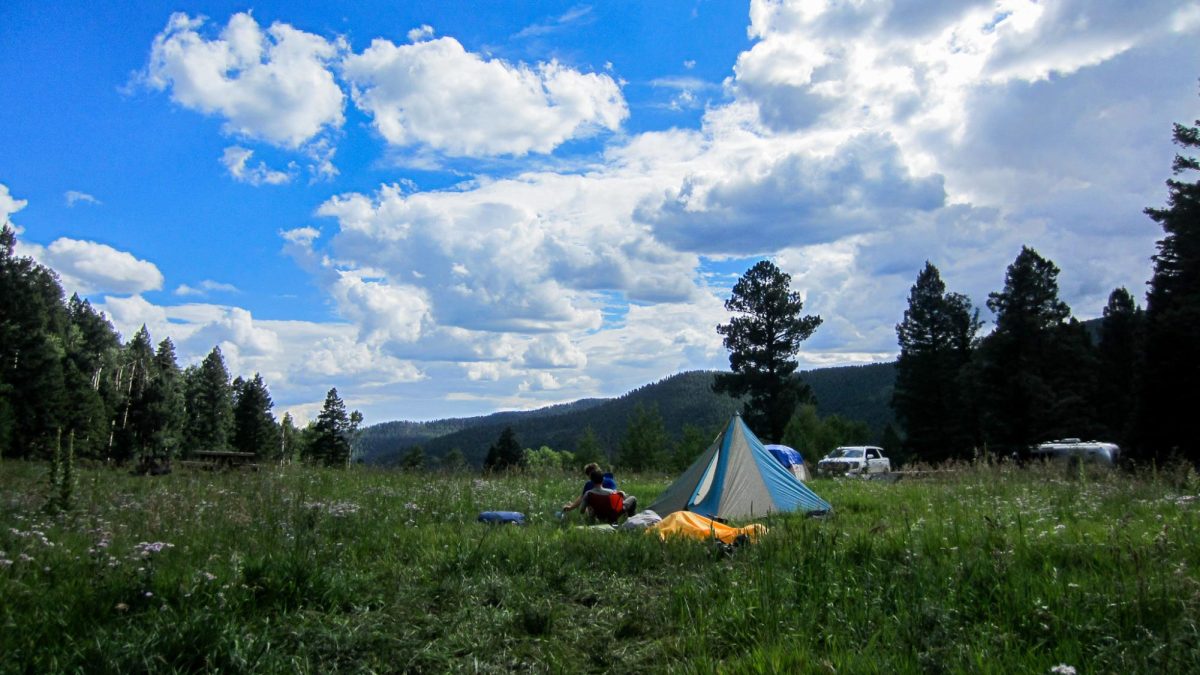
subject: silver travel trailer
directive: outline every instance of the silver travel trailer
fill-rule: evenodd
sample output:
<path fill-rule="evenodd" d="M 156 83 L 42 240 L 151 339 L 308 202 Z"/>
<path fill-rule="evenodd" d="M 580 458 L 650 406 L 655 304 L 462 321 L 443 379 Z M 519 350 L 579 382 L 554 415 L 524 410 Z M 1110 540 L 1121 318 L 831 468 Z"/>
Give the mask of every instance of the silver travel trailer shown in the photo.
<path fill-rule="evenodd" d="M 1086 463 L 1098 463 L 1110 466 L 1115 465 L 1119 457 L 1120 449 L 1116 444 L 1097 441 L 1082 441 L 1077 438 L 1067 438 L 1040 444 L 1035 447 L 1031 456 L 1036 459 L 1075 461 Z"/>

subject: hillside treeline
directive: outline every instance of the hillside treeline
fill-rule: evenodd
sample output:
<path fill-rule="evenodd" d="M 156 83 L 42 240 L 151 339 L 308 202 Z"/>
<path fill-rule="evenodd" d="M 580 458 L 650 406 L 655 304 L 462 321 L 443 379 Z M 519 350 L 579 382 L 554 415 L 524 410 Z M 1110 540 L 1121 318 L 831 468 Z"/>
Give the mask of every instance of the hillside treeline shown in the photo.
<path fill-rule="evenodd" d="M 677 374 L 636 389 L 616 399 L 589 399 L 533 411 L 499 413 L 484 417 L 426 422 L 390 422 L 366 428 L 358 442 L 364 462 L 403 465 L 413 448 L 419 447 L 429 466 L 448 456 L 479 466 L 484 463 L 490 448 L 508 427 L 527 449 L 548 449 L 570 452 L 576 464 L 581 457 L 614 463 L 625 468 L 658 468 L 672 470 L 702 452 L 744 402 L 713 391 L 715 371 L 693 371 Z M 841 442 L 876 442 L 886 438 L 893 419 L 890 404 L 895 373 L 892 363 L 810 370 L 800 375 L 814 392 L 816 407 L 801 408 L 786 432 L 781 440 L 804 452 L 806 457 L 819 457 Z"/>
<path fill-rule="evenodd" d="M 180 369 L 170 338 L 154 343 L 145 325 L 126 343 L 105 316 L 76 294 L 67 299 L 55 272 L 30 258 L 15 255 L 16 232 L 6 224 L 0 230 L 0 457 L 48 458 L 69 450 L 75 457 L 123 464 L 133 462 L 145 469 L 159 468 L 174 457 L 187 458 L 198 452 L 231 451 L 250 453 L 261 459 L 294 459 L 302 457 L 331 464 L 348 462 L 353 431 L 361 417 L 347 411 L 334 389 L 330 391 L 320 417 L 303 430 L 296 429 L 289 414 L 276 421 L 269 389 L 259 373 L 248 379 L 231 378 L 218 346 L 199 364 Z"/>

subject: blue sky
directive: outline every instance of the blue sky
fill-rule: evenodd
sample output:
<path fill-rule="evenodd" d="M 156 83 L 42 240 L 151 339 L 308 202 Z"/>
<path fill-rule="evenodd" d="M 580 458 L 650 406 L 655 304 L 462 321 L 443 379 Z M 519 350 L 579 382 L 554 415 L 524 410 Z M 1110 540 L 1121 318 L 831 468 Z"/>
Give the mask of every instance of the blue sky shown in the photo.
<path fill-rule="evenodd" d="M 981 306 L 1023 244 L 1058 263 L 1062 295 L 1079 318 L 1098 316 L 1111 289 L 1124 285 L 1140 296 L 1160 232 L 1140 211 L 1163 203 L 1171 156 L 1170 124 L 1198 116 L 1200 2 L 1033 2 L 640 2 L 636 3 L 466 2 L 355 3 L 332 10 L 292 4 L 6 3 L 1 7 L 0 214 L 20 229 L 21 252 L 58 269 L 68 290 L 89 296 L 127 337 L 145 322 L 155 339 L 171 336 L 187 364 L 219 344 L 236 374 L 263 372 L 280 411 L 310 417 L 332 385 L 371 422 L 464 415 L 617 394 L 683 369 L 725 367 L 727 358 L 713 327 L 726 318 L 721 302 L 736 276 L 762 257 L 775 259 L 825 322 L 800 354 L 805 368 L 891 359 L 908 289 L 926 258 L 939 267 L 948 284 Z"/>

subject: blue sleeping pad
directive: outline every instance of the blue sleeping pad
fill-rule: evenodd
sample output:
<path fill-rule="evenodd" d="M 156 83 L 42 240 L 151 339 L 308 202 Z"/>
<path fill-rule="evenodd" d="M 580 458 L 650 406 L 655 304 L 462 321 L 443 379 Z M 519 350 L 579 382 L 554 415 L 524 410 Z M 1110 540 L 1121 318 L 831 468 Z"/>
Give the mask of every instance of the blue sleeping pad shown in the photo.
<path fill-rule="evenodd" d="M 485 511 L 480 513 L 477 519 L 480 522 L 492 524 L 504 524 L 527 525 L 524 513 L 512 511 Z"/>

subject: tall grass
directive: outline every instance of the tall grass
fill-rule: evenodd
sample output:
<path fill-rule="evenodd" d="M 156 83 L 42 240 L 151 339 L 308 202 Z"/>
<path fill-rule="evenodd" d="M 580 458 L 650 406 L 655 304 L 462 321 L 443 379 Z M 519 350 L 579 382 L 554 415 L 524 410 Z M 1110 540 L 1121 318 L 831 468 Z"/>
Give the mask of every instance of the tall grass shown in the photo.
<path fill-rule="evenodd" d="M 836 508 L 827 518 L 773 517 L 761 542 L 729 554 L 712 545 L 625 533 L 599 533 L 556 518 L 557 507 L 579 490 L 578 479 L 563 476 L 482 478 L 288 468 L 245 474 L 178 473 L 161 477 L 134 477 L 106 469 L 79 469 L 73 510 L 47 512 L 47 466 L 6 461 L 0 471 L 0 672 L 170 672 L 219 670 L 269 672 L 611 671 L 746 672 L 1045 672 L 1062 663 L 1082 671 L 1199 672 L 1200 546 L 1195 475 L 1182 470 L 1139 476 L 980 466 L 926 482 L 815 481 L 811 486 Z M 526 528 L 484 526 L 474 519 L 484 509 L 522 510 L 532 523 Z M 645 475 L 622 483 L 647 505 L 668 480 Z"/>

